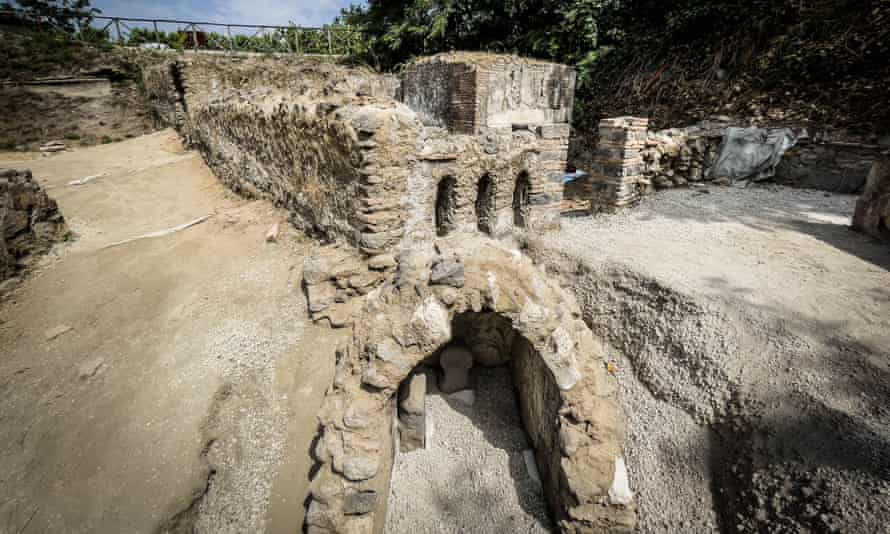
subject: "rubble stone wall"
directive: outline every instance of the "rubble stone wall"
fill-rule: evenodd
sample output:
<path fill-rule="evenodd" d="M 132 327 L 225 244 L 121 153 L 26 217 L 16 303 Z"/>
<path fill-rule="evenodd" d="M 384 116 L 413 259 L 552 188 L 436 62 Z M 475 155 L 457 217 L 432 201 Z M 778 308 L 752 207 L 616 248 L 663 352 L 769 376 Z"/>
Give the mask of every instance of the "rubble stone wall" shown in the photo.
<path fill-rule="evenodd" d="M 325 239 L 349 242 L 369 255 L 384 254 L 435 235 L 436 190 L 444 177 L 455 179 L 454 228 L 459 231 L 484 231 L 498 236 L 518 226 L 537 232 L 558 226 L 569 131 L 568 123 L 546 122 L 570 117 L 574 73 L 565 67 L 508 56 L 485 56 L 470 63 L 457 54 L 432 62 L 436 69 L 410 68 L 400 89 L 393 78 L 320 60 L 294 59 L 192 57 L 153 64 L 145 70 L 145 85 L 159 115 L 178 127 L 188 142 L 200 149 L 217 175 L 234 190 L 247 196 L 267 198 L 291 210 L 295 224 Z M 544 121 L 493 127 L 481 123 L 477 111 L 466 113 L 470 134 L 423 120 L 460 100 L 455 94 L 484 94 L 484 109 L 504 109 L 503 99 L 490 97 L 490 90 L 481 84 L 487 71 L 494 78 L 506 72 L 509 64 L 520 80 L 517 111 Z M 491 221 L 480 225 L 476 208 L 480 181 L 487 175 L 492 180 Z M 529 96 L 530 79 L 537 84 L 537 97 Z M 524 181 L 529 185 L 517 196 L 517 186 Z M 394 98 L 401 96 L 408 105 Z"/>
<path fill-rule="evenodd" d="M 621 463 L 623 431 L 617 407 L 615 378 L 606 371 L 605 353 L 581 319 L 575 300 L 535 267 L 530 260 L 493 240 L 458 236 L 437 240 L 400 255 L 394 273 L 361 298 L 346 325 L 351 328 L 352 338 L 337 349 L 337 370 L 320 415 L 322 434 L 314 453 L 320 464 L 311 483 L 312 497 L 306 517 L 308 532 L 379 532 L 380 519 L 385 513 L 394 438 L 395 400 L 398 390 L 420 363 L 434 363 L 437 351 L 462 333 L 455 327 L 455 318 L 467 312 L 498 314 L 515 329 L 510 355 L 524 423 L 533 443 L 548 498 L 562 532 L 632 532 L 635 514 L 630 496 L 614 486 Z M 343 252 L 321 249 L 304 265 L 304 280 L 310 295 L 335 292 L 343 264 Z"/>
<path fill-rule="evenodd" d="M 24 266 L 38 254 L 46 251 L 56 242 L 63 238 L 68 229 L 55 201 L 51 199 L 33 178 L 29 170 L 0 169 L 0 281 L 13 276 L 20 267 Z"/>
<path fill-rule="evenodd" d="M 785 185 L 822 190 L 832 192 L 850 194 L 862 192 L 873 163 L 879 157 L 881 149 L 886 147 L 857 142 L 836 142 L 813 139 L 804 139 L 786 153 L 776 169 L 775 181 Z"/>
<path fill-rule="evenodd" d="M 588 163 L 592 172 L 573 181 L 566 188 L 564 209 L 568 211 L 588 209 L 584 204 L 589 199 L 591 211 L 606 211 L 629 205 L 643 196 L 660 190 L 700 183 L 729 184 L 729 178 L 715 177 L 709 171 L 718 159 L 724 134 L 730 123 L 725 120 L 705 121 L 690 127 L 645 132 L 645 141 L 641 144 L 628 141 L 631 137 L 642 136 L 642 125 L 646 119 L 624 117 L 600 121 L 598 140 L 584 139 L 585 143 L 594 147 L 591 158 L 586 157 L 592 150 L 573 145 L 574 160 Z M 796 145 L 784 153 L 772 181 L 785 185 L 848 194 L 861 192 L 872 164 L 887 148 L 847 134 L 835 139 L 835 132 L 821 131 L 809 136 L 804 129 Z"/>

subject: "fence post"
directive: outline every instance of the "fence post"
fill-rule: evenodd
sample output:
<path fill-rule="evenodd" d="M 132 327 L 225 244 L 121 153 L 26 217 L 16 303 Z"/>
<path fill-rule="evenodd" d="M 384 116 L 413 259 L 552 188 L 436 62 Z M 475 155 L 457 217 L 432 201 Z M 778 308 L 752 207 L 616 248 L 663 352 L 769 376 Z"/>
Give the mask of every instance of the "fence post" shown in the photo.
<path fill-rule="evenodd" d="M 329 28 L 328 27 L 327 32 L 329 55 L 333 55 L 332 36 L 331 29 Z"/>
<path fill-rule="evenodd" d="M 296 29 L 295 27 L 296 45 L 296 50 L 297 54 L 302 54 L 301 49 L 301 44 L 300 40 L 301 30 L 298 26 Z"/>
<path fill-rule="evenodd" d="M 123 41 L 120 28 L 120 23 L 119 19 L 114 19 L 114 23 L 117 35 L 117 40 L 119 44 L 123 44 Z"/>
<path fill-rule="evenodd" d="M 191 23 L 192 33 L 194 51 L 197 52 L 198 50 L 198 46 L 197 29 L 195 25 Z"/>
<path fill-rule="evenodd" d="M 157 21 L 153 20 L 154 37 L 154 41 L 156 42 L 160 42 L 160 38 L 158 28 Z"/>

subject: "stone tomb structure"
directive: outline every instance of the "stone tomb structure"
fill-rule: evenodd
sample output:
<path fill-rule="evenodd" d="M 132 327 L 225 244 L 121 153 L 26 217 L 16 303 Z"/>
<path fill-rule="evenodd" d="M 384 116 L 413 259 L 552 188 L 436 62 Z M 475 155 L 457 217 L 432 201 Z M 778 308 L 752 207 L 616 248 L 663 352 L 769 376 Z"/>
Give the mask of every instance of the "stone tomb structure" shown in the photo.
<path fill-rule="evenodd" d="M 293 223 L 323 243 L 304 265 L 302 283 L 312 318 L 349 331 L 345 341 L 332 352 L 337 371 L 322 407 L 305 529 L 309 532 L 380 533 L 384 524 L 391 468 L 399 436 L 397 420 L 400 387 L 405 445 L 421 447 L 423 415 L 409 399 L 412 387 L 423 389 L 411 373 L 421 364 L 435 364 L 443 347 L 468 334 L 458 318 L 477 313 L 506 333 L 473 354 L 474 365 L 511 365 L 525 429 L 529 435 L 555 524 L 565 532 L 631 532 L 634 525 L 634 509 L 622 458 L 623 431 L 617 405 L 615 379 L 607 370 L 605 352 L 580 318 L 578 303 L 508 241 L 493 239 L 519 232 L 540 232 L 558 226 L 575 78 L 569 67 L 519 57 L 473 53 L 449 53 L 421 59 L 407 67 L 400 79 L 310 58 L 151 57 L 144 69 L 145 86 L 157 112 L 199 150 L 220 179 L 242 195 L 268 199 L 288 209 Z"/>

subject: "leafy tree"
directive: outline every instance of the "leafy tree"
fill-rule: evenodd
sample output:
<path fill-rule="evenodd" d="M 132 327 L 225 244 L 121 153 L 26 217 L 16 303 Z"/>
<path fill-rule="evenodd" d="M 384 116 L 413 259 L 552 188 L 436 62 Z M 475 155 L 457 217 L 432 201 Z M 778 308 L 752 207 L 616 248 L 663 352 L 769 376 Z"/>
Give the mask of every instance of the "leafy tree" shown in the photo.
<path fill-rule="evenodd" d="M 101 11 L 90 6 L 90 0 L 17 0 L 17 4 L 26 19 L 39 23 L 44 23 L 67 32 L 73 32 L 90 24 L 94 15 L 101 13 Z"/>

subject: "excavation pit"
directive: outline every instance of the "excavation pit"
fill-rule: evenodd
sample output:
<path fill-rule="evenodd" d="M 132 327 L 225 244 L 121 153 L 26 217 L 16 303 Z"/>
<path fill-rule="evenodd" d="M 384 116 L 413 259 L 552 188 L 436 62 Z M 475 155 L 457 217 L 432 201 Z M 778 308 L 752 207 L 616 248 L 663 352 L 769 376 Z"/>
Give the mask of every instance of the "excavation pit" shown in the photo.
<path fill-rule="evenodd" d="M 321 431 L 314 454 L 319 463 L 314 473 L 306 519 L 308 532 L 381 532 L 385 526 L 394 465 L 410 469 L 398 455 L 399 442 L 408 444 L 404 456 L 435 453 L 437 440 L 462 433 L 461 427 L 446 425 L 438 438 L 434 418 L 432 438 L 424 420 L 428 401 L 445 420 L 463 418 L 463 428 L 482 438 L 438 450 L 468 457 L 486 449 L 506 463 L 450 466 L 470 472 L 499 473 L 494 481 L 507 491 L 498 501 L 506 506 L 490 517 L 501 522 L 492 531 L 511 527 L 548 530 L 629 532 L 633 525 L 633 505 L 621 458 L 622 429 L 617 409 L 614 379 L 606 370 L 604 351 L 580 317 L 577 302 L 521 255 L 503 244 L 485 238 L 456 235 L 447 241 L 439 240 L 430 251 L 410 251 L 399 256 L 392 278 L 362 298 L 352 321 L 352 337 L 337 349 L 337 371 L 319 416 Z M 470 384 L 481 404 L 460 407 L 455 403 L 466 402 L 466 382 L 449 378 L 455 391 L 446 397 L 436 393 L 419 403 L 426 388 L 416 380 L 418 366 L 437 365 L 455 345 L 471 349 L 471 362 L 459 355 L 448 364 L 463 372 L 472 368 Z M 454 515 L 469 495 L 478 495 L 471 507 L 488 501 L 484 480 L 445 499 L 435 497 L 437 484 L 445 484 L 431 467 L 429 476 L 417 482 L 426 489 L 426 498 L 411 490 L 406 496 L 415 505 L 426 503 L 446 512 L 439 530 L 468 531 Z M 484 425 L 473 426 L 468 407 L 484 421 L 493 419 L 510 437 L 510 445 L 486 442 Z M 311 272 L 307 285 L 308 294 L 337 292 L 319 287 L 329 283 L 323 273 Z M 482 410 L 487 399 L 518 411 Z M 392 522 L 417 514 L 404 514 L 397 496 Z M 530 471 L 538 471 L 541 483 L 535 501 Z M 423 527 L 402 522 L 389 531 Z M 511 374 L 517 401 L 499 392 L 511 389 Z M 426 380 L 431 391 L 438 387 L 438 378 Z M 461 256 L 451 254 L 457 241 L 461 242 Z M 444 486 L 456 491 L 461 485 L 453 481 Z M 400 495 L 400 479 L 396 477 L 395 495 Z M 336 263 L 312 259 L 312 265 Z M 499 385 L 489 391 L 489 378 Z M 431 456 L 429 466 L 443 459 Z M 467 508 L 467 517 L 479 515 Z"/>

